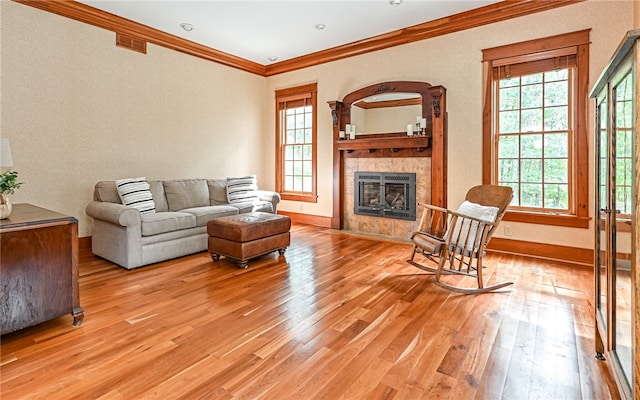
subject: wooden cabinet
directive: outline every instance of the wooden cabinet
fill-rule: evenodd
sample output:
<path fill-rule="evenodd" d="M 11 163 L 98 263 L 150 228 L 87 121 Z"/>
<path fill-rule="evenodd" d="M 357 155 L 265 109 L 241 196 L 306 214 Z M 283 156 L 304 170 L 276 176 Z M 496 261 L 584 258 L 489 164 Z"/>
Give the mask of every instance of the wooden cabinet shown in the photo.
<path fill-rule="evenodd" d="M 84 316 L 84 310 L 80 307 L 78 281 L 78 249 L 77 222 L 75 218 L 28 204 L 14 204 L 11 216 L 0 221 L 0 335 L 11 332 L 71 313 L 74 327 L 80 325 Z"/>
<path fill-rule="evenodd" d="M 635 364 L 640 361 L 638 302 L 640 295 L 638 284 L 639 247 L 640 243 L 637 232 L 640 201 L 637 190 L 639 182 L 638 167 L 640 151 L 640 141 L 636 138 L 640 119 L 637 96 L 639 92 L 638 65 L 640 58 L 640 30 L 628 32 L 594 87 L 590 96 L 595 99 L 595 184 L 595 251 L 595 261 L 596 350 L 598 358 L 610 362 L 622 399 L 636 399 L 640 395 L 639 372 Z"/>

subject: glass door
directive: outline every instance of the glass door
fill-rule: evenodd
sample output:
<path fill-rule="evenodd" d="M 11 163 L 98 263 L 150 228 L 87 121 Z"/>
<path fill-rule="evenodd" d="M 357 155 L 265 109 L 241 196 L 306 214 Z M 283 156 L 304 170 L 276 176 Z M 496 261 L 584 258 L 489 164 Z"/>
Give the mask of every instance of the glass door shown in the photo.
<path fill-rule="evenodd" d="M 635 100 L 633 88 L 633 74 L 629 64 L 622 73 L 616 74 L 608 85 L 597 98 L 596 108 L 597 137 L 595 145 L 597 158 L 596 167 L 596 180 L 597 194 L 595 199 L 598 218 L 595 235 L 596 295 L 596 321 L 599 338 L 596 351 L 601 359 L 606 351 L 617 373 L 618 381 L 622 382 L 626 393 L 631 393 L 631 386 L 633 370 L 633 336 L 632 313 L 633 308 L 632 263 L 632 246 L 631 223 L 633 212 L 635 189 L 634 179 L 635 113 Z"/>
<path fill-rule="evenodd" d="M 640 347 L 640 322 L 636 319 L 638 305 L 635 300 L 640 294 L 640 271 L 636 270 L 640 262 L 640 237 L 638 231 L 638 197 L 637 188 L 640 175 L 638 170 L 640 150 L 637 131 L 640 121 L 637 93 L 640 89 L 638 78 L 638 67 L 640 63 L 640 29 L 627 33 L 590 93 L 590 97 L 595 98 L 595 189 L 595 235 L 594 264 L 596 333 L 595 338 L 596 355 L 610 364 L 621 398 L 626 400 L 640 399 L 640 373 L 634 365 L 639 365 Z"/>
<path fill-rule="evenodd" d="M 610 221 L 608 217 L 609 181 L 610 172 L 609 167 L 609 143 L 608 124 L 607 91 L 598 99 L 597 112 L 598 137 L 595 144 L 597 157 L 596 168 L 596 180 L 597 194 L 595 199 L 599 217 L 596 227 L 595 249 L 600 249 L 596 253 L 596 309 L 599 331 L 603 341 L 608 342 L 607 333 L 608 312 L 607 302 L 609 285 L 608 280 L 609 250 L 609 227 Z M 598 353 L 601 358 L 605 350 L 599 348 Z"/>
<path fill-rule="evenodd" d="M 611 256 L 611 262 L 613 277 L 612 284 L 615 289 L 613 315 L 615 334 L 612 346 L 628 385 L 632 380 L 632 341 L 633 337 L 631 316 L 632 312 L 631 257 L 631 221 L 633 210 L 634 185 L 633 180 L 633 153 L 635 140 L 634 129 L 634 113 L 633 76 L 629 68 L 618 80 L 614 81 L 611 99 L 615 101 L 615 105 L 612 132 L 616 133 L 611 137 L 611 166 L 614 172 L 610 194 L 612 196 L 611 221 L 613 243 L 611 248 L 615 249 Z"/>

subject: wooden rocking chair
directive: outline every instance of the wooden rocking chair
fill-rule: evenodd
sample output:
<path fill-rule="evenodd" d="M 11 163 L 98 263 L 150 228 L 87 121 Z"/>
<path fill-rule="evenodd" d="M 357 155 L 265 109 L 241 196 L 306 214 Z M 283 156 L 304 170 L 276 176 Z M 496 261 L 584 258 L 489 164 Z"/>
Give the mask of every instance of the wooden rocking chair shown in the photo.
<path fill-rule="evenodd" d="M 465 201 L 456 212 L 427 204 L 420 204 L 424 209 L 420 222 L 419 230 L 412 235 L 413 251 L 408 263 L 436 275 L 435 282 L 440 286 L 459 293 L 472 294 L 489 292 L 513 284 L 513 282 L 503 282 L 485 286 L 483 281 L 482 264 L 486 246 L 495 231 L 513 197 L 513 191 L 509 186 L 481 185 L 470 188 L 466 195 Z M 459 274 L 474 277 L 477 281 L 477 288 L 459 286 L 443 281 L 443 275 Z M 433 267 L 420 264 L 414 260 L 416 254 L 421 254 L 437 266 Z"/>

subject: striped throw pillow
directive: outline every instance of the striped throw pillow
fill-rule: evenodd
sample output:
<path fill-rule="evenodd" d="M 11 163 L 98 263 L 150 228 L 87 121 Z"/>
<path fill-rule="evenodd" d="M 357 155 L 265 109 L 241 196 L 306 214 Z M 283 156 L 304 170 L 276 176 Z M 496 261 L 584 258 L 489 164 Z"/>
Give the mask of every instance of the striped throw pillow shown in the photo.
<path fill-rule="evenodd" d="M 141 214 L 151 214 L 155 213 L 155 204 L 150 190 L 150 186 L 145 177 L 138 178 L 115 180 L 118 193 L 124 205 L 138 209 Z"/>
<path fill-rule="evenodd" d="M 259 198 L 257 191 L 256 175 L 249 176 L 234 178 L 227 178 L 227 199 L 229 203 L 235 203 L 250 202 L 258 200 Z"/>

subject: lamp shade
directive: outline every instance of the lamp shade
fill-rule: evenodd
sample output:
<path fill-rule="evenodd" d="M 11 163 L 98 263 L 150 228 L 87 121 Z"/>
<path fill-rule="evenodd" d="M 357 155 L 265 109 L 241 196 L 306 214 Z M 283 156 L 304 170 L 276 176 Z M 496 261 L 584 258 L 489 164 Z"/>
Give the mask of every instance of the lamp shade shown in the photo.
<path fill-rule="evenodd" d="M 9 139 L 4 138 L 0 138 L 0 167 L 13 167 L 13 162 L 10 148 Z"/>

